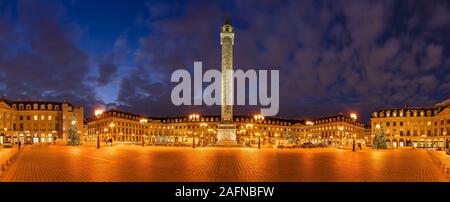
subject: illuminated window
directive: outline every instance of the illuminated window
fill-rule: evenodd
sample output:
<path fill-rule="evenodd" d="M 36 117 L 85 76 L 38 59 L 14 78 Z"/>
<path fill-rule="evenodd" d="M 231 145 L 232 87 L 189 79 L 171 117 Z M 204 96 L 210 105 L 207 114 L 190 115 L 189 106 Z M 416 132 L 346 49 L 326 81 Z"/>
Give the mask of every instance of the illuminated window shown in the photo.
<path fill-rule="evenodd" d="M 38 120 L 38 116 L 36 115 L 34 115 L 34 119 L 35 121 Z"/>

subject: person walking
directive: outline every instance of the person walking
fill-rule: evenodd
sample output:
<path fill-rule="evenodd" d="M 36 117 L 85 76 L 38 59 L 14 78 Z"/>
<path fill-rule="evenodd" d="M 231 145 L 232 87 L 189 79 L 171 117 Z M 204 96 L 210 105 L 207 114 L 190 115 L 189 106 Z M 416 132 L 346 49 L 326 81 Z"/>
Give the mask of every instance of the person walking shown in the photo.
<path fill-rule="evenodd" d="M 18 144 L 18 148 L 20 151 L 21 145 L 21 141 L 19 141 Z"/>

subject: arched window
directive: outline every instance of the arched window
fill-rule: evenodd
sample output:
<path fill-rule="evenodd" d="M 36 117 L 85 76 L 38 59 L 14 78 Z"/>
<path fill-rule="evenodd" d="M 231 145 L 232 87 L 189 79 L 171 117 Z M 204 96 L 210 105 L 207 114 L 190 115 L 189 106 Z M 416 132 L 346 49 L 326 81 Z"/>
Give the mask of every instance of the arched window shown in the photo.
<path fill-rule="evenodd" d="M 54 109 L 57 111 L 61 110 L 60 109 L 59 105 L 55 105 Z"/>
<path fill-rule="evenodd" d="M 29 104 L 27 104 L 26 107 L 27 110 L 30 110 L 31 109 L 31 105 Z"/>
<path fill-rule="evenodd" d="M 41 104 L 40 108 L 41 110 L 45 110 L 45 105 L 43 104 Z"/>
<path fill-rule="evenodd" d="M 15 104 L 13 104 L 12 107 L 13 109 L 17 109 L 17 105 Z"/>
<path fill-rule="evenodd" d="M 19 104 L 19 110 L 23 110 L 24 109 L 24 105 L 23 104 Z"/>
<path fill-rule="evenodd" d="M 53 109 L 51 104 L 48 104 L 47 107 L 48 110 L 52 110 Z"/>
<path fill-rule="evenodd" d="M 39 105 L 36 103 L 33 104 L 33 109 L 36 110 L 38 109 Z"/>

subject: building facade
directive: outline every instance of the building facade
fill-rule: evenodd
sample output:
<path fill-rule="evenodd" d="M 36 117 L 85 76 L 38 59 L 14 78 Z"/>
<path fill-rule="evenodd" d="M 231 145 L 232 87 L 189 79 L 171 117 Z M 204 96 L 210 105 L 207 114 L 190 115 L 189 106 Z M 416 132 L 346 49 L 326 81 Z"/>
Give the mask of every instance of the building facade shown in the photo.
<path fill-rule="evenodd" d="M 308 141 L 314 143 L 318 142 L 322 143 L 326 143 L 329 145 L 333 145 L 346 146 L 353 145 L 354 142 L 358 144 L 366 144 L 367 135 L 365 132 L 365 124 L 359 121 L 355 118 L 348 117 L 341 114 L 332 116 L 322 117 L 308 122 L 309 128 Z"/>
<path fill-rule="evenodd" d="M 63 142 L 67 141 L 69 129 L 72 125 L 76 127 L 77 131 L 81 136 L 84 132 L 84 123 L 83 125 L 84 113 L 83 108 L 75 106 L 71 103 L 65 102 L 33 101 L 17 101 L 9 100 L 5 98 L 0 98 L 0 144 L 4 144 L 6 142 L 10 142 L 17 145 L 20 141 L 23 144 L 50 143 L 55 142 Z"/>
<path fill-rule="evenodd" d="M 409 146 L 416 147 L 431 147 L 444 146 L 446 141 L 448 146 L 448 140 L 447 136 L 450 131 L 450 100 L 448 100 L 431 107 L 415 107 L 393 108 L 380 110 L 372 113 L 371 122 L 371 134 L 380 133 L 383 129 L 388 146 L 396 148 Z"/>
<path fill-rule="evenodd" d="M 88 120 L 86 141 L 91 142 L 96 142 L 98 137 L 102 143 L 110 139 L 114 142 L 159 145 L 170 145 L 211 146 L 216 145 L 218 140 L 218 130 L 221 123 L 221 116 L 186 116 L 159 118 L 141 116 L 131 113 L 118 110 L 109 110 Z M 358 143 L 365 143 L 366 134 L 364 124 L 354 119 L 341 115 L 319 118 L 308 121 L 302 120 L 292 120 L 273 117 L 267 117 L 261 121 L 257 121 L 251 116 L 234 116 L 233 121 L 236 125 L 236 143 L 243 146 L 256 146 L 259 144 L 265 147 L 273 147 L 281 145 L 297 145 L 308 142 L 315 143 L 323 143 L 334 146 L 341 145 L 351 145 L 355 139 Z"/>

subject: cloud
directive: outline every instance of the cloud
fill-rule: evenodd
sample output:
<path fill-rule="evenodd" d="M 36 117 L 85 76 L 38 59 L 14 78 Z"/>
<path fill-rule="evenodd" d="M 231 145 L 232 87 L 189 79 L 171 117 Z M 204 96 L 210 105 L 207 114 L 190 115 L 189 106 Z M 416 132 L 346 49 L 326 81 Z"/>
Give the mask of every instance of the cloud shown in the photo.
<path fill-rule="evenodd" d="M 442 77 L 443 73 L 448 75 L 449 64 L 444 62 L 447 47 L 440 43 L 441 35 L 431 33 L 430 27 L 423 26 L 427 15 L 422 14 L 419 6 L 412 3 L 401 5 L 391 1 L 262 1 L 240 1 L 229 5 L 199 2 L 185 5 L 178 16 L 150 18 L 148 23 L 153 33 L 142 38 L 137 60 L 142 72 L 148 72 L 148 77 L 139 84 L 129 88 L 127 79 L 122 82 L 122 102 L 127 103 L 135 99 L 146 100 L 153 104 L 145 110 L 158 114 L 180 110 L 173 106 L 167 105 L 171 85 L 163 85 L 161 92 L 155 101 L 152 93 L 131 99 L 123 99 L 134 93 L 133 88 L 144 89 L 144 86 L 156 83 L 164 84 L 174 69 L 192 67 L 192 60 L 202 60 L 216 69 L 220 63 L 220 51 L 218 41 L 218 29 L 222 22 L 225 10 L 231 14 L 231 22 L 235 21 L 235 68 L 281 68 L 281 116 L 296 117 L 318 116 L 348 110 L 359 110 L 365 120 L 371 111 L 386 106 L 402 106 L 406 103 L 413 105 L 431 105 L 436 100 L 441 100 L 445 95 L 444 90 L 448 93 L 448 86 Z M 436 27 L 446 21 L 445 9 L 441 9 L 432 20 Z M 428 15 L 441 6 L 448 8 L 446 2 L 436 2 L 428 6 Z M 253 113 L 256 108 L 247 108 L 247 112 L 237 109 L 237 113 Z M 149 6 L 153 13 L 165 6 L 159 5 L 155 7 Z M 405 27 L 397 24 L 406 24 L 416 22 L 415 26 Z M 165 110 L 153 110 L 163 105 Z M 403 12 L 413 15 L 396 15 Z M 433 69 L 441 67 L 440 72 Z"/>
<path fill-rule="evenodd" d="M 98 66 L 99 76 L 98 74 L 97 82 L 100 86 L 104 86 L 112 82 L 117 78 L 118 74 L 119 66 L 121 66 L 128 55 L 131 51 L 128 44 L 128 41 L 125 36 L 120 36 L 115 42 L 113 50 L 107 54 L 102 56 L 100 60 L 100 64 Z"/>
<path fill-rule="evenodd" d="M 90 87 L 84 83 L 84 79 L 87 74 L 89 63 L 89 56 L 79 48 L 69 33 L 73 30 L 68 26 L 64 26 L 56 19 L 62 19 L 64 15 L 63 7 L 56 5 L 52 6 L 52 13 L 44 5 L 34 1 L 17 1 L 16 10 L 12 10 L 13 6 L 5 8 L 10 11 L 0 15 L 1 30 L 9 30 L 9 32 L 0 31 L 0 35 L 2 39 L 0 45 L 0 75 L 4 75 L 0 82 L 4 87 L 2 94 L 14 99 L 28 99 L 33 98 L 53 100 L 68 100 L 74 103 L 89 106 L 92 102 L 96 100 L 96 96 Z M 8 15 L 14 11 L 18 14 L 16 19 Z"/>

